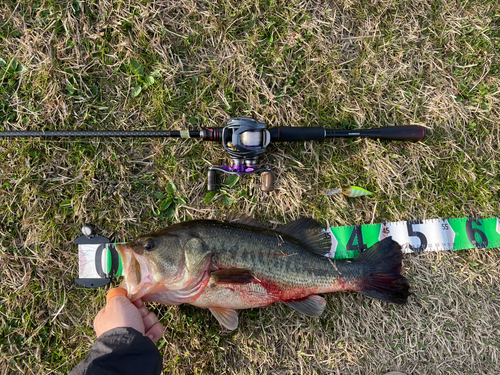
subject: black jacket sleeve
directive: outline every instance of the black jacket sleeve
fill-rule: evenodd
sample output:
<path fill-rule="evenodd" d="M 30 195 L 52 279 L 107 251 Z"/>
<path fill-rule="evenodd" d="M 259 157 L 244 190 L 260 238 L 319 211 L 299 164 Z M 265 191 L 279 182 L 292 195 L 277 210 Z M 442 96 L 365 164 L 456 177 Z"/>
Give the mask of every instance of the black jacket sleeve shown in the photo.
<path fill-rule="evenodd" d="M 133 328 L 116 328 L 104 333 L 97 339 L 86 358 L 77 365 L 70 373 L 70 375 L 92 375 L 96 374 L 103 375 L 134 375 L 138 374 L 151 375 L 157 375 L 161 373 L 162 367 L 162 358 L 154 343 L 149 339 Z"/>

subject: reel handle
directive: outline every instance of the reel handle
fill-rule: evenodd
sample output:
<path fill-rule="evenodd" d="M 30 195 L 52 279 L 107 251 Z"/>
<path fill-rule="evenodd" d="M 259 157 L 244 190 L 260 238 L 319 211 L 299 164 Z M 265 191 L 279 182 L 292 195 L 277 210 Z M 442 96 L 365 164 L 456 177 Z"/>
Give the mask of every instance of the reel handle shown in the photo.
<path fill-rule="evenodd" d="M 274 183 L 275 179 L 274 175 L 270 169 L 266 168 L 258 169 L 250 171 L 244 172 L 238 172 L 229 170 L 222 167 L 210 167 L 208 174 L 208 180 L 207 189 L 209 192 L 217 190 L 217 171 L 228 174 L 235 174 L 239 176 L 243 176 L 252 174 L 257 173 L 261 173 L 261 184 L 260 189 L 264 192 L 270 192 L 274 190 Z"/>

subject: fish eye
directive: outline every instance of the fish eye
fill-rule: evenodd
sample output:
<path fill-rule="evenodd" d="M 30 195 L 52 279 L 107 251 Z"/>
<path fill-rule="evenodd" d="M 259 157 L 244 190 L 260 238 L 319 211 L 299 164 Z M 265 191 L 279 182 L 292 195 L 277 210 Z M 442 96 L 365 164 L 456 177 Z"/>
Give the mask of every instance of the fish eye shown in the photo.
<path fill-rule="evenodd" d="M 156 245 L 154 240 L 151 239 L 147 240 L 144 244 L 144 249 L 148 251 L 152 250 L 153 248 L 154 250 L 155 245 Z"/>

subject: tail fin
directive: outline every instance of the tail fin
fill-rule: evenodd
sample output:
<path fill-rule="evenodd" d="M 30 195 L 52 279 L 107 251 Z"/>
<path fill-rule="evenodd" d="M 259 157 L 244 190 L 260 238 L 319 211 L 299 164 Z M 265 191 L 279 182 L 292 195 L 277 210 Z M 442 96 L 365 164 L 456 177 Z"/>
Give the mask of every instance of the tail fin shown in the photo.
<path fill-rule="evenodd" d="M 400 274 L 402 267 L 402 255 L 401 246 L 389 237 L 375 244 L 355 258 L 355 262 L 363 266 L 365 276 L 360 288 L 359 293 L 388 302 L 400 304 L 406 303 L 409 294 L 409 285 L 405 277 Z"/>

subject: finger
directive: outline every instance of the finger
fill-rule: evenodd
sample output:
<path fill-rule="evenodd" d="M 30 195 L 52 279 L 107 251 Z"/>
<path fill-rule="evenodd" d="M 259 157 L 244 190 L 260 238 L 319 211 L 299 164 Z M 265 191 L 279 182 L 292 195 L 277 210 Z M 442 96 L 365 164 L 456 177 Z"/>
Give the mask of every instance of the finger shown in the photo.
<path fill-rule="evenodd" d="M 148 309 L 144 306 L 143 306 L 139 308 L 138 309 L 139 313 L 140 312 L 142 318 L 145 318 L 149 313 Z"/>
<path fill-rule="evenodd" d="M 160 322 L 158 322 L 152 326 L 149 330 L 146 330 L 146 332 L 145 336 L 149 337 L 152 341 L 156 344 L 159 339 L 163 336 L 164 327 L 163 326 Z"/>
<path fill-rule="evenodd" d="M 107 294 L 107 301 L 109 304 L 109 301 L 115 297 L 119 296 L 123 296 L 125 297 L 127 296 L 127 292 L 125 289 L 121 288 L 113 288 L 112 290 L 111 288 Z"/>
<path fill-rule="evenodd" d="M 159 321 L 158 320 L 156 316 L 153 312 L 149 312 L 146 316 L 143 317 L 143 321 L 146 333 L 154 324 L 155 324 Z"/>
<path fill-rule="evenodd" d="M 115 309 L 120 309 L 131 304 L 130 300 L 125 296 L 119 295 L 115 295 L 110 299 L 108 298 L 107 304 L 106 306 L 112 311 L 117 310 Z"/>
<path fill-rule="evenodd" d="M 137 300 L 132 303 L 139 309 L 142 305 L 142 300 L 140 299 Z"/>

